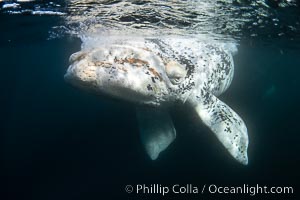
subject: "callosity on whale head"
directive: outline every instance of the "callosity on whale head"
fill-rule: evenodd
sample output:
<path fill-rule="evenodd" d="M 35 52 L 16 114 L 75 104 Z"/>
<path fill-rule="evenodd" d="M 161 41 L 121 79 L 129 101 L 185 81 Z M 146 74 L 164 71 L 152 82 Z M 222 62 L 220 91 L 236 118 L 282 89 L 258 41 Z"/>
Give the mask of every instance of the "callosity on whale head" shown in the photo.
<path fill-rule="evenodd" d="M 156 159 L 162 151 L 166 149 L 176 137 L 176 131 L 167 109 L 178 102 L 194 109 L 203 123 L 212 131 L 230 154 L 239 162 L 246 165 L 248 161 L 247 151 L 248 145 L 248 136 L 245 124 L 239 115 L 217 97 L 227 89 L 232 81 L 234 68 L 232 55 L 236 50 L 230 51 L 223 46 L 225 45 L 204 43 L 192 38 L 144 38 L 139 40 L 134 38 L 114 40 L 88 49 L 84 48 L 70 57 L 70 65 L 64 78 L 76 87 L 98 94 L 102 94 L 137 104 L 137 113 L 142 143 L 151 159 Z"/>

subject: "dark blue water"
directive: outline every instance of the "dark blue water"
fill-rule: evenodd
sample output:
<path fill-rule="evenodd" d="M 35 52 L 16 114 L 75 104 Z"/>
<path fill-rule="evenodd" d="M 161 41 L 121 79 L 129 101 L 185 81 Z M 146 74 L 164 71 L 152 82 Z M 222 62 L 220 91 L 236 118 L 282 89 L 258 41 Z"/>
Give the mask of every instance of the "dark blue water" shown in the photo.
<path fill-rule="evenodd" d="M 275 40 L 267 45 L 262 39 L 240 41 L 239 52 L 235 57 L 235 78 L 230 88 L 221 98 L 242 116 L 247 125 L 250 139 L 249 150 L 249 166 L 243 166 L 233 160 L 223 148 L 212 133 L 183 108 L 178 108 L 172 113 L 177 131 L 177 140 L 154 162 L 147 157 L 139 140 L 138 126 L 133 105 L 121 102 L 101 99 L 73 88 L 64 82 L 63 77 L 68 65 L 69 56 L 80 49 L 81 42 L 77 39 L 67 36 L 49 40 L 49 31 L 53 26 L 61 23 L 60 18 L 55 16 L 25 16 L 1 15 L 0 19 L 2 27 L 0 41 L 1 73 L 1 97 L 0 101 L 1 119 L 0 125 L 1 141 L 1 199 L 67 200 L 72 199 L 162 199 L 162 195 L 156 194 L 138 195 L 125 193 L 124 187 L 128 184 L 192 184 L 200 187 L 205 184 L 213 184 L 225 186 L 239 186 L 243 184 L 269 186 L 292 186 L 295 194 L 274 194 L 251 196 L 244 194 L 242 198 L 261 199 L 295 199 L 299 191 L 299 142 L 300 96 L 299 92 L 300 80 L 300 50 L 294 42 Z M 175 195 L 176 199 L 238 199 L 239 195 L 229 194 L 189 194 Z M 175 199 L 170 195 L 163 199 Z"/>

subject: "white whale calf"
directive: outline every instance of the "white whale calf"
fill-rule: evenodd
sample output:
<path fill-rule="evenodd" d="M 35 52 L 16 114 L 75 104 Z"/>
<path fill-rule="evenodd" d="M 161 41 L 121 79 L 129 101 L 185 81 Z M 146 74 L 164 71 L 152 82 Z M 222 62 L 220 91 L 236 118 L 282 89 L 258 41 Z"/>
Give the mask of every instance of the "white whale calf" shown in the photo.
<path fill-rule="evenodd" d="M 223 93 L 229 86 L 232 80 L 234 72 L 234 65 L 231 51 L 220 44 L 210 44 L 191 38 L 170 37 L 166 38 L 138 38 L 109 38 L 102 44 L 93 48 L 84 48 L 70 57 L 70 65 L 65 76 L 66 81 L 79 88 L 98 94 L 110 96 L 135 103 L 137 107 L 137 113 L 142 141 L 149 156 L 154 160 L 176 137 L 176 131 L 167 110 L 177 104 L 184 104 L 193 108 L 204 124 L 209 127 L 232 156 L 242 164 L 248 164 L 247 150 L 248 144 L 247 129 L 242 119 L 227 105 L 216 97 Z"/>

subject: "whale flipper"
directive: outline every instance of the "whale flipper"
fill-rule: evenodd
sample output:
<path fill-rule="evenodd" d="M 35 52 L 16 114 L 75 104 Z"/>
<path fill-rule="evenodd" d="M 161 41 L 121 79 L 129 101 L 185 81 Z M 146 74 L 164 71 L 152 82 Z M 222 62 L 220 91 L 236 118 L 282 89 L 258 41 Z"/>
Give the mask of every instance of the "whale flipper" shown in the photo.
<path fill-rule="evenodd" d="M 248 163 L 247 149 L 248 147 L 248 138 L 247 129 L 243 121 L 230 107 L 213 95 L 201 89 L 201 93 L 191 95 L 188 101 L 195 109 L 197 113 L 206 126 L 208 126 L 215 134 L 219 140 L 236 160 L 245 165 L 249 164 Z"/>
<path fill-rule="evenodd" d="M 172 120 L 168 112 L 164 110 L 162 110 L 155 108 L 140 108 L 140 107 L 136 109 L 137 111 L 137 118 L 139 123 L 139 127 L 141 139 L 146 151 L 152 160 L 155 160 L 163 150 L 164 150 L 173 142 L 176 137 L 176 131 L 173 124 Z"/>

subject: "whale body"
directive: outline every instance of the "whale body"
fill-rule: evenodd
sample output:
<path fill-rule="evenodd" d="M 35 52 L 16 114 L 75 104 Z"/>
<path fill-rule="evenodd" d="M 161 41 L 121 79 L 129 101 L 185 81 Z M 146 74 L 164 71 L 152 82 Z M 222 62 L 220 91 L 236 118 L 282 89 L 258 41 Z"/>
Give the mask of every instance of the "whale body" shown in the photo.
<path fill-rule="evenodd" d="M 203 42 L 194 38 L 166 37 L 143 37 L 119 38 L 109 38 L 100 45 L 96 45 L 91 48 L 84 48 L 80 51 L 70 56 L 70 65 L 65 75 L 65 80 L 78 88 L 97 94 L 105 95 L 136 104 L 141 140 L 150 158 L 154 160 L 158 157 L 160 153 L 168 147 L 176 137 L 176 131 L 168 111 L 173 105 L 182 104 L 193 108 L 201 120 L 212 131 L 227 150 L 238 162 L 247 165 L 248 161 L 247 151 L 248 145 L 247 129 L 241 117 L 227 105 L 217 98 L 230 86 L 234 73 L 233 51 L 227 48 L 222 44 Z"/>

